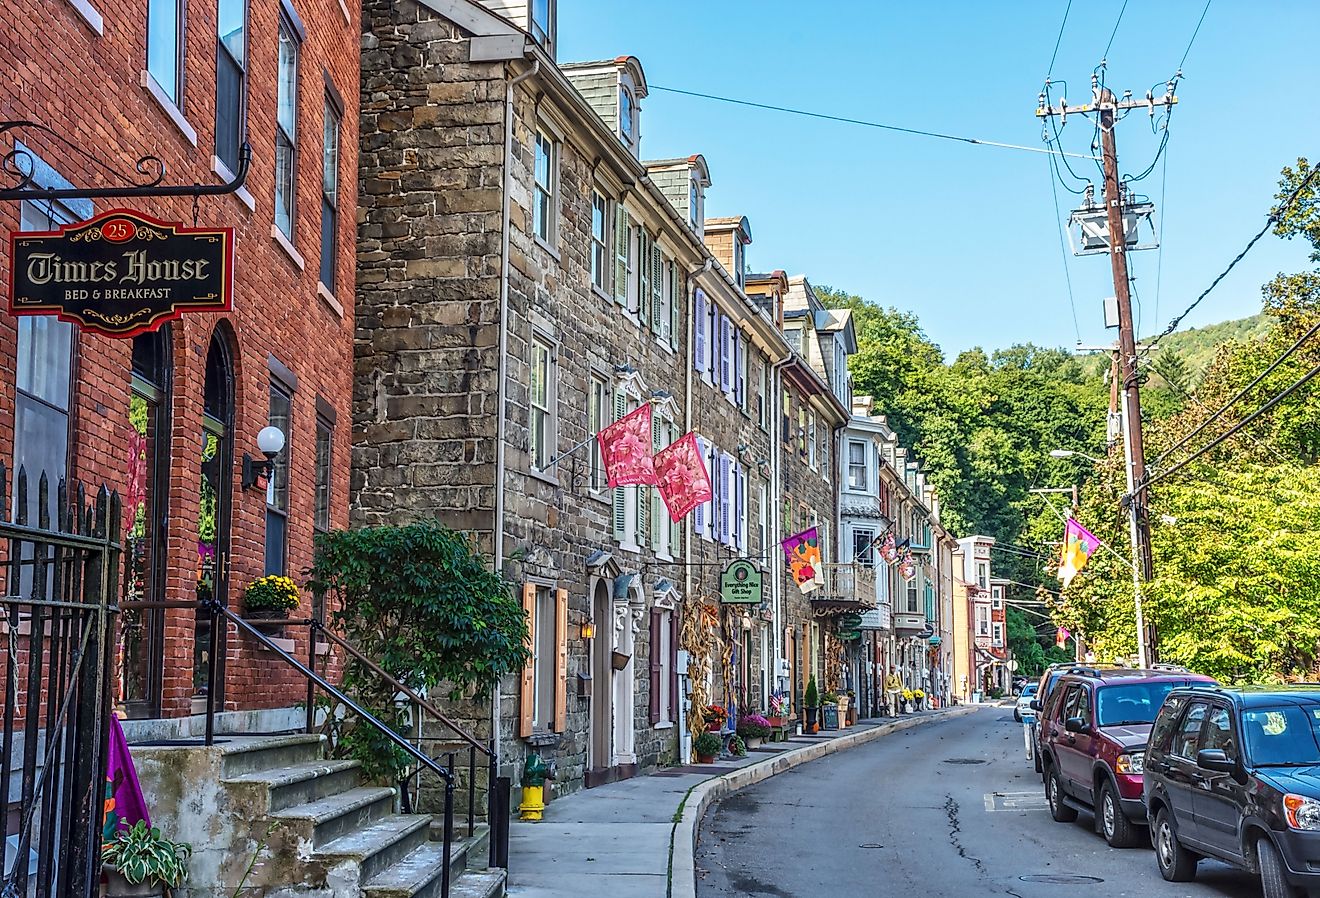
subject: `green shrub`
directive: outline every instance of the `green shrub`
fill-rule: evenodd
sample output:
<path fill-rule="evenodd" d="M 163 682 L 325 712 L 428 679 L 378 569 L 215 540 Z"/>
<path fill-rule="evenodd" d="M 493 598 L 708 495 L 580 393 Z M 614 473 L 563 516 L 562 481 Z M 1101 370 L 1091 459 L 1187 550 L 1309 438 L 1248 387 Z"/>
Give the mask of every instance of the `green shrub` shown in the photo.
<path fill-rule="evenodd" d="M 809 679 L 806 687 L 804 700 L 807 708 L 817 708 L 820 704 L 818 688 L 813 674 Z"/>
<path fill-rule="evenodd" d="M 694 740 L 693 747 L 694 754 L 701 756 L 713 756 L 718 755 L 722 747 L 722 741 L 720 737 L 714 733 L 710 732 L 704 732 Z"/>

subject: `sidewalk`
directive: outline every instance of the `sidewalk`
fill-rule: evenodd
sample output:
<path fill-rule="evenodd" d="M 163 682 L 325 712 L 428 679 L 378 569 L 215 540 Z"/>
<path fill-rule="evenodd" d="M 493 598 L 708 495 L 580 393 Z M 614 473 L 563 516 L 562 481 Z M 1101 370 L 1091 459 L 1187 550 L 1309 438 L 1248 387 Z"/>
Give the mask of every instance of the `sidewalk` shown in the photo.
<path fill-rule="evenodd" d="M 865 720 L 845 730 L 799 737 L 751 750 L 746 758 L 695 767 L 670 768 L 551 801 L 540 824 L 515 822 L 511 826 L 508 894 L 517 898 L 578 898 L 585 895 L 621 898 L 695 898 L 693 849 L 696 827 L 706 806 L 718 797 L 827 754 L 846 749 L 899 730 L 975 711 L 978 706 L 971 705 L 936 711 L 919 712 L 896 718 Z M 671 845 L 673 861 L 672 893 L 670 887 Z"/>

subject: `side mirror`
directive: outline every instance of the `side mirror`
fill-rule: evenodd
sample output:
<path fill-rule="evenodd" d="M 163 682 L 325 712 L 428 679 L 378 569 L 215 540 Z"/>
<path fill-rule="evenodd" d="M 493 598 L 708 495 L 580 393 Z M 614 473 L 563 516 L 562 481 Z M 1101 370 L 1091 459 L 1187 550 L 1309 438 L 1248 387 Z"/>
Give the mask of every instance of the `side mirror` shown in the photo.
<path fill-rule="evenodd" d="M 1227 756 L 1225 751 L 1218 749 L 1206 749 L 1198 752 L 1196 760 L 1198 767 L 1211 771 L 1231 774 L 1237 772 L 1237 762 Z"/>
<path fill-rule="evenodd" d="M 1040 699 L 1031 699 L 1029 703 L 1030 708 L 1035 711 L 1039 712 L 1044 710 L 1043 709 Z"/>
<path fill-rule="evenodd" d="M 1070 733 L 1080 734 L 1088 732 L 1089 728 L 1084 718 L 1078 717 L 1072 717 L 1065 720 L 1065 730 Z"/>

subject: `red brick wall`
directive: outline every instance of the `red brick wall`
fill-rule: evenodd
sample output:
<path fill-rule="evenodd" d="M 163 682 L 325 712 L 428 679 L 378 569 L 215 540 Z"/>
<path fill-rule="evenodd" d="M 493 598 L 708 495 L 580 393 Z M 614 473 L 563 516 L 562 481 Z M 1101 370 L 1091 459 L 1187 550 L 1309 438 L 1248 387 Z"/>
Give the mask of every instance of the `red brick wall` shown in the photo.
<path fill-rule="evenodd" d="M 236 362 L 235 421 L 229 605 L 239 609 L 243 585 L 264 573 L 264 492 L 240 489 L 242 452 L 256 454 L 256 436 L 268 417 L 269 354 L 293 370 L 299 381 L 293 400 L 287 573 L 299 580 L 312 554 L 316 403 L 318 394 L 338 412 L 333 441 L 332 524 L 346 526 L 351 415 L 352 338 L 359 30 L 355 3 L 350 23 L 337 0 L 292 0 L 306 30 L 300 58 L 295 246 L 306 262 L 301 271 L 273 238 L 274 148 L 279 0 L 249 0 L 247 138 L 255 153 L 248 184 L 255 211 L 233 195 L 201 199 L 198 225 L 233 227 L 235 234 L 234 308 L 231 314 L 190 314 L 174 325 L 167 599 L 192 600 L 195 594 L 197 496 L 204 365 L 211 334 L 223 319 L 228 325 Z M 131 174 L 137 157 L 151 152 L 165 161 L 168 183 L 219 183 L 210 166 L 214 141 L 216 0 L 187 0 L 182 111 L 198 135 L 195 148 L 138 81 L 145 64 L 146 0 L 91 0 L 104 19 L 103 34 L 97 36 L 67 0 L 9 0 L 0 41 L 0 119 L 32 119 L 56 130 L 111 167 Z M 72 474 L 92 487 L 102 482 L 124 490 L 131 342 L 81 334 L 77 337 L 70 455 Z M 343 315 L 319 297 L 321 145 L 326 80 L 348 104 L 341 123 L 336 297 Z M 301 679 L 277 660 L 232 637 L 228 650 L 227 708 L 280 707 L 301 699 Z M 193 610 L 166 613 L 163 715 L 188 714 L 192 692 Z M 0 309 L 0 461 L 13 459 L 15 320 Z M 24 129 L 15 134 L 74 185 L 103 182 L 105 171 L 47 135 Z M 163 219 L 192 222 L 192 198 L 96 201 L 95 211 L 127 205 Z M 0 202 L 0 232 L 18 228 L 19 202 Z M 8 309 L 8 251 L 0 248 L 0 282 Z M 292 631 L 300 658 L 306 655 L 305 632 Z M 12 148 L 12 136 L 0 137 L 0 154 Z M 300 616 L 309 614 L 311 600 L 305 596 Z"/>

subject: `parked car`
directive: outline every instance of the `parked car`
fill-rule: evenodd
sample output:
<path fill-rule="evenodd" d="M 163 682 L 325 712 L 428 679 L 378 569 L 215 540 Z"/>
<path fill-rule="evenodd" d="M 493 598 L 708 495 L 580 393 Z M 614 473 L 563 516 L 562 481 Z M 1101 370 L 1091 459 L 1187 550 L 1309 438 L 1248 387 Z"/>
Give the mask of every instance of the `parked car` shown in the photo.
<path fill-rule="evenodd" d="M 1014 720 L 1021 723 L 1025 717 L 1034 717 L 1036 711 L 1031 707 L 1032 699 L 1036 696 L 1039 686 L 1035 683 L 1027 683 L 1023 687 L 1016 701 L 1014 711 Z"/>
<path fill-rule="evenodd" d="M 1035 773 L 1043 773 L 1039 750 L 1040 738 L 1038 721 L 1043 710 L 1061 677 L 1070 670 L 1090 670 L 1099 668 L 1081 666 L 1077 662 L 1054 663 L 1047 667 L 1039 679 L 1037 693 L 1030 706 L 1036 713 L 1036 722 L 1030 723 L 1031 731 L 1028 738 L 1034 750 L 1030 754 L 1034 762 Z"/>
<path fill-rule="evenodd" d="M 1144 753 L 1153 723 L 1165 698 L 1173 689 L 1198 684 L 1214 685 L 1213 679 L 1177 669 L 1099 669 L 1078 667 L 1061 676 L 1040 719 L 1038 747 L 1048 803 L 1054 821 L 1073 822 L 1081 810 L 1094 814 L 1096 828 L 1112 847 L 1133 847 L 1148 840 L 1143 790 Z"/>
<path fill-rule="evenodd" d="M 1260 874 L 1265 898 L 1293 898 L 1306 892 L 1320 895 L 1320 685 L 1271 688 L 1177 689 L 1168 694 L 1155 724 L 1146 756 L 1145 800 L 1160 872 L 1167 881 L 1192 881 L 1200 858 L 1213 857 Z"/>

